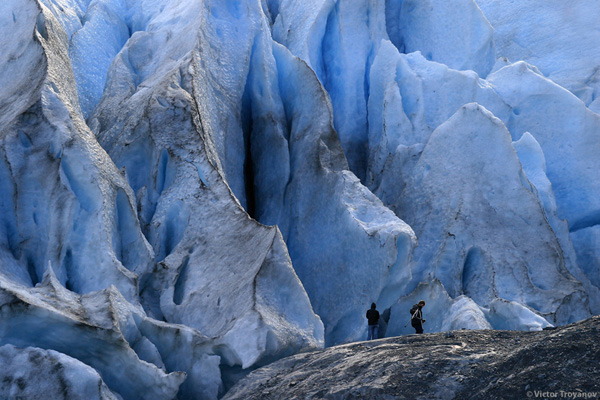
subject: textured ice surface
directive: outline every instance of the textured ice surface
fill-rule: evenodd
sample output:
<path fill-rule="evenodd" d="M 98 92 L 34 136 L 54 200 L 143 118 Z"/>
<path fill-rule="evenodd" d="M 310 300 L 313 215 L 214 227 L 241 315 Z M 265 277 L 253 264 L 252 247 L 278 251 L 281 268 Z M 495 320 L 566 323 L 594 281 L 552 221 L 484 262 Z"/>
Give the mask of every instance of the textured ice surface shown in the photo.
<path fill-rule="evenodd" d="M 572 240 L 576 250 L 579 263 L 593 285 L 600 288 L 600 254 L 598 250 L 600 247 L 600 225 L 595 225 L 571 233 L 571 240 Z"/>
<path fill-rule="evenodd" d="M 369 156 L 366 183 L 383 202 L 395 211 L 407 176 L 411 176 L 413 167 L 434 129 L 451 117 L 463 105 L 472 101 L 481 104 L 501 118 L 509 118 L 509 108 L 499 97 L 491 85 L 481 79 L 474 72 L 453 70 L 442 64 L 427 61 L 420 53 L 400 54 L 390 41 L 383 41 L 371 68 L 371 90 L 368 104 L 369 116 Z"/>
<path fill-rule="evenodd" d="M 490 329 L 491 326 L 481 308 L 472 300 L 464 295 L 454 298 L 450 297 L 439 280 L 434 280 L 427 283 L 422 283 L 409 295 L 401 298 L 390 308 L 389 324 L 386 331 L 386 337 L 414 333 L 415 329 L 411 325 L 411 308 L 421 300 L 425 300 L 426 304 L 422 311 L 423 317 L 426 321 L 423 325 L 424 332 L 435 332 L 460 329 Z"/>
<path fill-rule="evenodd" d="M 506 4 L 492 0 L 475 0 L 488 20 L 494 28 L 494 36 L 497 57 L 506 57 L 513 62 L 523 60 L 536 66 L 544 75 L 572 92 L 588 105 L 600 97 L 600 71 L 599 67 L 600 49 L 597 44 L 600 39 L 600 33 L 595 27 L 600 16 L 600 9 L 594 0 L 581 0 L 566 3 L 559 1 L 538 2 L 534 0 L 527 0 Z"/>
<path fill-rule="evenodd" d="M 137 304 L 137 275 L 147 271 L 153 259 L 152 250 L 139 230 L 132 192 L 127 183 L 86 126 L 79 112 L 75 84 L 66 51 L 66 39 L 52 15 L 44 7 L 44 12 L 29 16 L 38 23 L 32 25 L 29 40 L 39 46 L 45 68 L 26 79 L 32 81 L 40 80 L 41 84 L 28 100 L 31 104 L 7 126 L 2 128 L 2 142 L 0 146 L 0 185 L 3 190 L 0 218 L 5 222 L 1 225 L 0 253 L 5 261 L 3 270 L 20 283 L 31 286 L 39 282 L 49 263 L 64 286 L 81 294 L 115 285 L 127 299 Z M 23 9 L 31 2 L 24 2 Z M 27 60 L 18 59 L 26 65 Z"/>
<path fill-rule="evenodd" d="M 569 221 L 571 231 L 596 224 L 600 200 L 596 194 L 600 186 L 600 179 L 596 173 L 600 160 L 597 156 L 600 145 L 597 138 L 600 133 L 600 116 L 588 110 L 582 102 L 563 88 L 536 73 L 523 62 L 502 68 L 487 79 L 493 84 L 496 91 L 511 108 L 511 116 L 505 121 L 514 139 L 518 139 L 524 132 L 530 132 L 541 146 L 546 160 L 547 175 L 552 183 L 556 198 L 559 216 Z"/>
<path fill-rule="evenodd" d="M 389 210 L 347 170 L 342 151 L 332 128 L 331 113 L 325 93 L 312 72 L 305 64 L 290 54 L 285 48 L 277 46 L 274 50 L 280 77 L 281 93 L 287 115 L 294 116 L 289 134 L 290 158 L 290 177 L 284 195 L 285 206 L 292 210 L 288 217 L 279 219 L 288 228 L 286 239 L 294 265 L 309 294 L 317 312 L 324 320 L 328 343 L 337 343 L 362 338 L 363 306 L 376 299 L 384 308 L 392 304 L 396 287 L 404 279 L 405 269 L 414 241 L 413 231 Z M 306 77 L 302 86 L 290 79 L 291 75 Z M 309 105 L 308 110 L 303 110 L 303 105 Z M 311 161 L 306 163 L 309 153 Z"/>
<path fill-rule="evenodd" d="M 429 60 L 436 61 L 456 70 L 473 70 L 484 78 L 491 69 L 496 59 L 493 37 L 494 30 L 477 5 L 474 0 L 461 0 L 450 2 L 442 0 L 386 0 L 386 12 L 387 30 L 390 38 L 397 48 L 407 53 L 419 51 Z"/>
<path fill-rule="evenodd" d="M 178 58 L 171 57 L 172 69 L 155 62 L 145 65 L 144 84 L 133 89 L 133 94 L 119 91 L 124 80 L 133 79 L 135 72 L 127 61 L 121 57 L 125 53 L 152 53 L 161 43 L 171 26 L 156 23 L 151 30 L 141 33 L 146 39 L 129 42 L 113 65 L 105 94 L 92 118 L 97 126 L 99 139 L 118 167 L 123 168 L 137 197 L 142 228 L 154 250 L 160 267 L 140 286 L 144 306 L 153 316 L 193 327 L 216 341 L 223 349 L 227 363 L 245 368 L 308 347 L 319 347 L 323 341 L 322 321 L 312 313 L 310 302 L 292 267 L 285 245 L 277 228 L 264 226 L 251 219 L 233 195 L 218 160 L 219 151 L 211 134 L 213 127 L 204 123 L 210 118 L 202 103 L 196 101 L 195 93 L 213 88 L 197 79 L 195 72 L 204 58 L 192 51 L 193 42 L 182 40 Z M 212 17 L 229 9 L 216 3 L 210 14 L 203 12 L 207 29 L 213 26 Z M 187 15 L 189 10 L 177 7 L 173 12 Z M 187 17 L 192 28 L 198 22 L 193 18 Z M 216 123 L 224 123 L 215 116 Z"/>
<path fill-rule="evenodd" d="M 24 3 L 18 0 L 7 0 L 0 4 L 0 20 L 2 36 L 2 51 L 0 55 L 0 86 L 2 90 L 0 97 L 0 139 L 4 136 L 4 132 L 8 124 L 15 118 L 26 110 L 34 101 L 34 94 L 39 90 L 43 80 L 46 62 L 40 42 L 32 40 L 32 35 L 39 21 L 43 21 L 43 17 L 38 20 L 39 6 L 34 2 L 28 2 Z"/>
<path fill-rule="evenodd" d="M 111 400 L 119 399 L 108 388 L 99 375 L 94 369 L 75 359 L 55 351 L 29 347 L 23 349 L 10 345 L 0 346 L 0 362 L 4 367 L 0 372 L 0 397 L 5 398 L 31 398 L 74 399 L 88 400 L 86 399 Z"/>
<path fill-rule="evenodd" d="M 109 79 L 116 89 L 91 125 L 101 134 L 99 124 L 104 123 L 106 140 L 116 133 L 122 147 L 113 153 L 117 166 L 100 146 L 82 118 L 73 74 L 67 57 L 68 39 L 51 12 L 42 5 L 43 15 L 33 1 L 27 15 L 27 2 L 12 7 L 30 19 L 28 37 L 43 68 L 38 73 L 41 85 L 30 86 L 35 92 L 21 105 L 11 105 L 15 118 L 3 122 L 0 171 L 2 190 L 1 274 L 7 302 L 3 308 L 2 343 L 53 349 L 74 357 L 97 370 L 110 389 L 124 398 L 159 398 L 188 397 L 215 398 L 224 389 L 220 368 L 247 367 L 306 348 L 323 346 L 323 327 L 291 265 L 286 247 L 277 228 L 264 226 L 251 219 L 236 200 L 221 173 L 212 138 L 203 137 L 192 85 L 189 39 L 166 56 L 175 68 L 138 63 L 134 74 L 125 76 L 134 80 L 131 87 L 122 85 L 119 73 L 131 73 L 131 63 L 117 64 Z M 142 88 L 137 100 L 152 99 L 145 109 L 139 102 L 123 103 L 143 81 L 156 78 L 155 91 Z M 150 51 L 157 45 L 149 33 L 128 44 L 126 51 Z M 80 320 L 82 315 L 92 319 L 90 333 Z M 20 298 L 16 312 L 8 312 L 13 297 Z M 166 31 L 157 33 L 157 41 L 165 40 Z M 141 304 L 151 316 L 171 324 L 148 318 Z M 25 66 L 31 59 L 23 56 L 20 60 Z M 172 85 L 174 76 L 182 86 Z M 133 156 L 121 163 L 121 156 Z M 208 150 L 198 152 L 204 144 Z"/>
<path fill-rule="evenodd" d="M 530 190 L 508 132 L 502 122 L 481 106 L 471 103 L 463 107 L 452 117 L 433 132 L 401 196 L 399 213 L 413 227 L 422 244 L 414 252 L 415 271 L 412 286 L 432 276 L 438 278 L 452 298 L 464 293 L 484 307 L 497 297 L 525 304 L 547 315 L 552 322 L 566 323 L 571 318 L 584 318 L 587 312 L 569 298 L 585 299 L 586 295 L 579 283 L 568 273 L 558 241 L 546 218 L 534 193 Z M 568 320 L 562 320 L 562 306 L 570 309 Z"/>
<path fill-rule="evenodd" d="M 368 0 L 253 1 L 214 0 L 7 0 L 0 2 L 0 200 L 0 344 L 11 360 L 38 353 L 80 373 L 100 389 L 90 396 L 133 398 L 216 398 L 250 370 L 297 351 L 366 338 L 365 310 L 375 301 L 382 314 L 381 332 L 389 335 L 410 333 L 408 309 L 420 299 L 426 300 L 426 331 L 491 328 L 532 330 L 577 320 L 599 311 L 599 199 L 597 64 L 592 48 L 594 7 L 584 0 L 567 8 L 546 5 L 533 17 L 530 1 L 499 6 L 486 1 L 472 2 Z M 21 362 L 23 374 L 10 372 L 9 397 L 35 388 L 18 384 L 36 368 Z M 550 48 L 548 26 L 558 32 L 558 52 Z M 40 364 L 50 391 L 59 379 Z M 569 12 L 580 24 L 567 24 Z"/>
<path fill-rule="evenodd" d="M 31 346 L 58 351 L 83 362 L 95 369 L 109 388 L 125 398 L 172 398 L 178 392 L 179 386 L 186 376 L 181 372 L 167 373 L 156 366 L 140 360 L 132 347 L 143 335 L 143 328 L 137 327 L 144 317 L 130 305 L 125 300 L 114 287 L 96 293 L 80 296 L 64 288 L 55 277 L 49 268 L 41 284 L 31 289 L 4 279 L 0 281 L 0 295 L 3 312 L 1 316 L 0 344 L 12 344 L 19 347 Z M 219 374 L 217 364 L 213 364 L 214 373 Z M 164 335 L 161 340 L 166 340 L 168 336 Z M 194 363 L 202 363 L 200 358 Z"/>
<path fill-rule="evenodd" d="M 383 1 L 333 1 L 313 0 L 308 3 L 297 1 L 283 2 L 279 8 L 279 14 L 273 26 L 273 38 L 288 47 L 293 54 L 303 59 L 314 70 L 330 97 L 334 111 L 333 118 L 335 127 L 351 169 L 360 179 L 364 178 L 366 166 L 367 134 L 368 129 L 366 104 L 369 94 L 368 70 L 381 40 L 388 37 L 385 30 L 385 5 Z"/>
<path fill-rule="evenodd" d="M 583 234 L 577 235 L 576 231 L 573 236 L 569 237 L 569 226 L 567 221 L 560 219 L 557 214 L 557 208 L 551 183 L 546 174 L 546 163 L 543 151 L 539 144 L 529 132 L 525 132 L 519 141 L 513 142 L 513 147 L 516 149 L 524 171 L 529 181 L 532 185 L 532 189 L 537 196 L 540 203 L 543 207 L 545 215 L 558 239 L 565 261 L 566 266 L 570 273 L 582 283 L 589 295 L 590 307 L 593 314 L 598 314 L 600 310 L 600 285 L 582 270 L 579 265 L 585 266 L 589 274 L 593 275 L 595 260 L 587 258 L 585 254 L 576 254 L 573 244 L 577 237 L 589 239 L 585 229 L 581 230 Z M 592 253 L 599 247 L 592 243 L 577 243 L 577 249 L 590 249 L 580 251 Z"/>

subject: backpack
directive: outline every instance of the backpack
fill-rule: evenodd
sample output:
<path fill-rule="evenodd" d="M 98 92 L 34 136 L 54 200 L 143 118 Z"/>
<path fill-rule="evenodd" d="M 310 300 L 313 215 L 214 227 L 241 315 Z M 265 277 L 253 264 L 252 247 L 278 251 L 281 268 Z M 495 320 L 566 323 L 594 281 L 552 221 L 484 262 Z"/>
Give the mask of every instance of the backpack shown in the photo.
<path fill-rule="evenodd" d="M 413 316 L 418 309 L 418 305 L 414 304 L 410 310 L 411 317 Z"/>

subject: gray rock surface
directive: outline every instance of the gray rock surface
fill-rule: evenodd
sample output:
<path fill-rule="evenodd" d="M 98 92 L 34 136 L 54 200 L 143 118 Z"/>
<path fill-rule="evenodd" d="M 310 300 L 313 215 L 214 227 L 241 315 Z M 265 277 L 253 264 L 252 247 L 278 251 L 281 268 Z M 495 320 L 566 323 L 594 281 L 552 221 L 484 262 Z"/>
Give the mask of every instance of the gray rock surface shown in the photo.
<path fill-rule="evenodd" d="M 464 330 L 422 335 L 411 335 L 333 347 L 324 350 L 299 354 L 279 361 L 255 371 L 230 390 L 224 399 L 438 399 L 507 399 L 587 397 L 600 397 L 600 344 L 597 339 L 600 332 L 600 317 L 594 317 L 584 321 L 552 330 L 534 332 L 479 330 Z"/>

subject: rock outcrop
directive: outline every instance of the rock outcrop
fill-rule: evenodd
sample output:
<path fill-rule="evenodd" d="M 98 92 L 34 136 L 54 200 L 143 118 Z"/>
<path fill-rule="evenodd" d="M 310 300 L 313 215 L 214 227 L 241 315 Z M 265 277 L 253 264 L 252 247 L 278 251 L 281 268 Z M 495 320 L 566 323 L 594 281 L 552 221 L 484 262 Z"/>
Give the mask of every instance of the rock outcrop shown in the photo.
<path fill-rule="evenodd" d="M 594 317 L 584 321 L 551 330 L 532 332 L 489 330 L 461 330 L 442 333 L 405 336 L 339 346 L 320 351 L 298 354 L 257 370 L 241 381 L 225 396 L 225 400 L 244 399 L 425 399 L 488 399 L 562 398 L 584 397 L 591 398 L 600 397 L 600 344 L 597 339 L 600 332 L 600 317 Z"/>

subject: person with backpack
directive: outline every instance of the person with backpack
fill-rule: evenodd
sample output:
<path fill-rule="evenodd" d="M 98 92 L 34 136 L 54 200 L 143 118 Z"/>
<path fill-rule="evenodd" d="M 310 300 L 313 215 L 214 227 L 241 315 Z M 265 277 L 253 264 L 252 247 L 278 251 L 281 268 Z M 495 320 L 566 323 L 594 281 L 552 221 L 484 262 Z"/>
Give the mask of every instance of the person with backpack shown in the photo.
<path fill-rule="evenodd" d="M 380 316 L 379 312 L 376 309 L 376 304 L 372 303 L 370 309 L 366 313 L 366 317 L 368 321 L 368 340 L 378 339 L 378 324 Z"/>
<path fill-rule="evenodd" d="M 411 315 L 411 324 L 416 331 L 417 334 L 423 334 L 423 323 L 427 322 L 423 317 L 422 313 L 422 309 L 425 305 L 425 300 L 420 300 L 417 304 L 413 305 L 410 311 Z"/>

